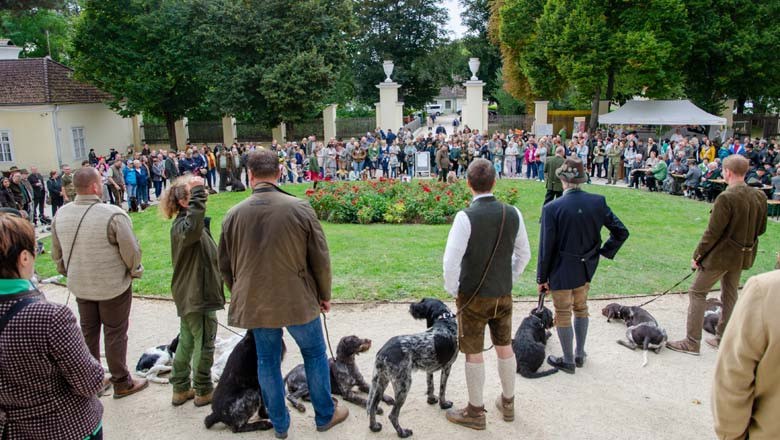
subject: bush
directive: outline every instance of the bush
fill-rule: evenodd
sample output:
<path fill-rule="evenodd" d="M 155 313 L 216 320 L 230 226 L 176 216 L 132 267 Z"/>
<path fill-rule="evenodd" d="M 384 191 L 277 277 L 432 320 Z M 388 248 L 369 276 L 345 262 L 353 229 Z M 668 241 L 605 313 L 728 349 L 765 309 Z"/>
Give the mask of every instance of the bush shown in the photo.
<path fill-rule="evenodd" d="M 311 204 L 320 219 L 336 223 L 353 223 L 368 224 L 372 223 L 443 224 L 451 222 L 456 213 L 469 205 L 472 197 L 467 185 L 462 181 L 452 184 L 429 181 L 418 181 L 407 183 L 391 180 L 365 182 L 320 182 L 318 189 L 306 191 Z M 496 191 L 496 196 L 505 203 L 515 205 L 519 200 L 519 193 L 516 188 Z"/>

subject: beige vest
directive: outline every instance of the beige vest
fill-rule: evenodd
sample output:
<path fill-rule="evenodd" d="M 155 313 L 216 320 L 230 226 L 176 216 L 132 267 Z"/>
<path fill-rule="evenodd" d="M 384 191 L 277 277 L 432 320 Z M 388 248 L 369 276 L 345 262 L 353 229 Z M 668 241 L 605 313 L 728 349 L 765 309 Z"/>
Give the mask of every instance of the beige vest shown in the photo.
<path fill-rule="evenodd" d="M 56 235 L 62 250 L 62 259 L 67 272 L 68 288 L 78 298 L 94 301 L 101 301 L 114 298 L 125 292 L 131 284 L 131 273 L 121 257 L 118 243 L 109 241 L 109 228 L 115 216 L 123 216 L 129 218 L 121 208 L 109 204 L 99 203 L 90 209 L 84 218 L 74 245 L 74 237 L 78 224 L 86 210 L 91 206 L 93 200 L 78 200 L 59 209 L 52 230 Z M 73 252 L 69 261 L 72 246 Z"/>

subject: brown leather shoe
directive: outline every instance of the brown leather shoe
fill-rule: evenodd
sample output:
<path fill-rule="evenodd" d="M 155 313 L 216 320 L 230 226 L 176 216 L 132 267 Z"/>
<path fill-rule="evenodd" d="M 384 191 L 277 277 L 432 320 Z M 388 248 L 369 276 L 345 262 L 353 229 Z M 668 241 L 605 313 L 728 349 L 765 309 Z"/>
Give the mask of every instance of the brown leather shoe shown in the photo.
<path fill-rule="evenodd" d="M 318 426 L 317 429 L 318 432 L 323 432 L 327 431 L 346 420 L 349 415 L 349 410 L 344 405 L 340 405 L 336 399 L 334 399 L 335 406 L 334 413 L 331 420 L 328 424 L 322 426 Z"/>
<path fill-rule="evenodd" d="M 720 338 L 716 336 L 714 337 L 706 338 L 705 341 L 708 345 L 716 350 L 719 350 Z"/>
<path fill-rule="evenodd" d="M 509 399 L 504 398 L 502 394 L 496 399 L 496 406 L 499 411 L 502 415 L 505 422 L 510 422 L 514 421 L 515 417 L 514 404 L 514 396 Z"/>
<path fill-rule="evenodd" d="M 125 385 L 123 388 L 119 388 L 115 383 L 113 398 L 118 399 L 134 394 L 148 387 L 148 381 L 145 379 L 132 379 L 131 384 L 129 387 Z"/>
<path fill-rule="evenodd" d="M 193 389 L 188 389 L 187 391 L 179 392 L 174 392 L 171 402 L 173 406 L 178 406 L 182 405 L 188 401 L 195 398 L 195 393 Z"/>
<path fill-rule="evenodd" d="M 700 354 L 700 348 L 699 344 L 687 339 L 682 340 L 678 341 L 667 342 L 666 347 L 670 350 L 686 354 L 697 356 Z"/>
<path fill-rule="evenodd" d="M 213 395 L 213 391 L 207 394 L 200 396 L 202 395 L 196 395 L 194 399 L 194 405 L 197 407 L 202 407 L 211 404 Z"/>
<path fill-rule="evenodd" d="M 484 406 L 478 408 L 473 406 L 469 403 L 466 408 L 458 409 L 451 409 L 447 411 L 446 416 L 447 420 L 455 424 L 476 430 L 486 430 L 486 419 Z"/>

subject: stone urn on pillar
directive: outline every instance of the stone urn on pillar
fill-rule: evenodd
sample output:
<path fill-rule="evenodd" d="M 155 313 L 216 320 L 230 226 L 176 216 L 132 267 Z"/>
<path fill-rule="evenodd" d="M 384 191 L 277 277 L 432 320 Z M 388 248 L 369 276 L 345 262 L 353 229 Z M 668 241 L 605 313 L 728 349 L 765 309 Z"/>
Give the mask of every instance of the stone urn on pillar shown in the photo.
<path fill-rule="evenodd" d="M 478 76 L 477 78 L 476 74 L 480 66 L 480 62 L 479 58 L 470 58 L 468 63 L 472 76 L 470 79 L 472 81 L 478 81 Z"/>
<path fill-rule="evenodd" d="M 383 82 L 389 83 L 393 82 L 391 78 L 392 73 L 394 69 L 394 65 L 393 61 L 389 60 L 385 60 L 383 63 L 383 69 L 386 76 L 386 78 Z"/>

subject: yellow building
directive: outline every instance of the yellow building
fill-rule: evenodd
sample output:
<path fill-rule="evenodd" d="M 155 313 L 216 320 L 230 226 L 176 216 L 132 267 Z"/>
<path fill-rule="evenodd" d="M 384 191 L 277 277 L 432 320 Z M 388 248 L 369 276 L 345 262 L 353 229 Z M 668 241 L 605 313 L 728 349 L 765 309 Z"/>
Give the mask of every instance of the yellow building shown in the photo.
<path fill-rule="evenodd" d="M 37 166 L 43 175 L 64 165 L 77 166 L 86 159 L 91 148 L 99 156 L 108 154 L 111 147 L 123 153 L 133 142 L 133 119 L 121 117 L 104 104 L 111 96 L 94 87 L 73 79 L 73 70 L 47 57 L 18 59 L 19 48 L 13 46 L 6 40 L 0 40 L 0 170 L 12 167 L 26 168 Z"/>

